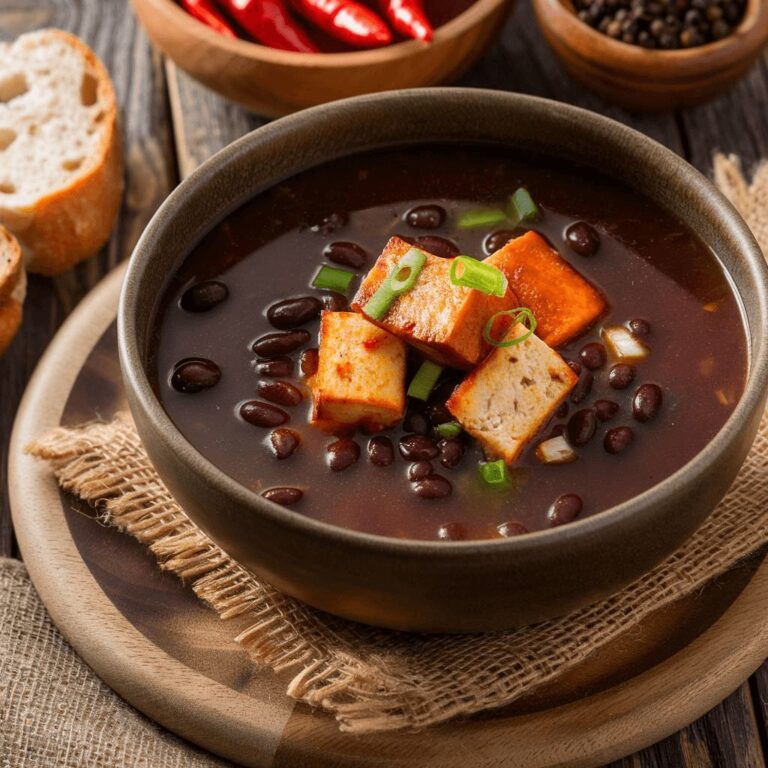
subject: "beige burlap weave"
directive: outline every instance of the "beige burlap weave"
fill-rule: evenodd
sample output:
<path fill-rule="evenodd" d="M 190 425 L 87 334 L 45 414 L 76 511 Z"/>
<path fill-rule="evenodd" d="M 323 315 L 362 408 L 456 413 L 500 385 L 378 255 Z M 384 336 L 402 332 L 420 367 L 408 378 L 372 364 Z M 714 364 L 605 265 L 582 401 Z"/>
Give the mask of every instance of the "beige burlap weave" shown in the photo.
<path fill-rule="evenodd" d="M 106 522 L 133 535 L 152 550 L 161 567 L 181 576 L 223 618 L 248 617 L 251 626 L 236 638 L 259 664 L 296 671 L 287 691 L 290 696 L 332 712 L 343 730 L 361 733 L 407 728 L 421 728 L 453 718 L 506 704 L 568 670 L 655 611 L 692 592 L 768 541 L 768 415 L 764 415 L 757 440 L 729 495 L 695 535 L 667 561 L 616 596 L 560 619 L 502 634 L 469 636 L 413 636 L 363 627 L 313 611 L 260 582 L 230 559 L 188 520 L 156 476 L 128 417 L 72 429 L 57 429 L 29 448 L 35 455 L 50 461 L 61 486 L 96 506 Z M 768 196 L 768 169 L 758 171 L 755 188 L 749 190 L 734 162 L 718 156 L 715 166 L 718 183 L 742 210 L 755 231 L 765 237 L 768 226 L 767 208 L 756 202 Z"/>

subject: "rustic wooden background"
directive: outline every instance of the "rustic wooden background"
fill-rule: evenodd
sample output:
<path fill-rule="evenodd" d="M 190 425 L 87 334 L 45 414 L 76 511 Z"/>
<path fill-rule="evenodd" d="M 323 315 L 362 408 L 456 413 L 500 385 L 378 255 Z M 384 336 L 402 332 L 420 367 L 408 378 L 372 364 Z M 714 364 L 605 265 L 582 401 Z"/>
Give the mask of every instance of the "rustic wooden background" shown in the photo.
<path fill-rule="evenodd" d="M 125 200 L 111 242 L 98 257 L 55 280 L 34 277 L 30 281 L 23 328 L 8 353 L 0 362 L 0 555 L 18 556 L 10 518 L 6 477 L 8 442 L 17 405 L 36 363 L 59 325 L 83 296 L 117 263 L 128 256 L 146 222 L 171 189 L 199 163 L 229 142 L 266 122 L 204 90 L 152 50 L 136 22 L 127 0 L 0 0 L 0 39 L 11 39 L 25 31 L 48 25 L 70 30 L 87 41 L 104 61 L 113 78 L 121 107 L 127 166 Z M 512 90 L 569 102 L 601 112 L 637 128 L 681 154 L 703 172 L 709 174 L 714 150 L 740 155 L 747 171 L 768 154 L 768 53 L 764 55 L 746 79 L 719 100 L 694 109 L 651 116 L 632 115 L 608 105 L 570 82 L 554 60 L 537 29 L 528 0 L 518 0 L 518 7 L 506 25 L 499 41 L 462 81 L 462 85 Z M 756 768 L 765 766 L 768 753 L 768 662 L 724 702 L 684 730 L 644 751 L 613 764 L 612 768 Z"/>

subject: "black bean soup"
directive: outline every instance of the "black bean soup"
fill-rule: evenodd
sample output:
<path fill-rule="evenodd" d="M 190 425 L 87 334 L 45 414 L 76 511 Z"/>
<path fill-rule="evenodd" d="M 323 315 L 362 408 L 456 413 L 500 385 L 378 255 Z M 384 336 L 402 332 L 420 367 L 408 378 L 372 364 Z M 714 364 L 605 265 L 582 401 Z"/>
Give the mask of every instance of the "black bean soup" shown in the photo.
<path fill-rule="evenodd" d="M 524 157 L 501 148 L 440 146 L 385 151 L 338 160 L 301 174 L 258 196 L 213 229 L 185 260 L 171 280 L 157 313 L 151 368 L 162 404 L 185 437 L 216 465 L 244 485 L 304 515 L 344 527 L 392 537 L 441 540 L 476 539 L 515 536 L 589 516 L 637 495 L 665 478 L 697 454 L 723 425 L 743 391 L 747 362 L 745 332 L 740 308 L 716 256 L 683 224 L 637 193 L 597 172 L 540 157 Z M 441 438 L 434 427 L 453 418 L 443 404 L 464 373 L 445 369 L 427 404 L 411 398 L 401 427 L 374 434 L 326 434 L 309 425 L 310 399 L 306 378 L 315 370 L 319 308 L 342 310 L 390 237 L 396 234 L 443 258 L 461 253 L 483 258 L 526 229 L 536 229 L 580 273 L 602 291 L 610 309 L 592 328 L 557 350 L 580 376 L 575 389 L 509 470 L 509 483 L 488 486 L 478 469 L 484 459 L 480 445 L 465 433 Z M 457 223 L 465 212 L 499 204 L 523 185 L 540 210 L 537 218 L 514 230 L 501 225 L 462 229 Z M 601 329 L 619 324 L 650 349 L 648 358 L 633 364 L 614 364 L 607 358 Z M 346 296 L 317 290 L 310 285 L 321 263 L 357 272 Z M 535 454 L 537 444 L 560 433 L 578 451 L 576 462 L 544 465 Z M 411 381 L 422 360 L 410 349 L 406 381 Z"/>

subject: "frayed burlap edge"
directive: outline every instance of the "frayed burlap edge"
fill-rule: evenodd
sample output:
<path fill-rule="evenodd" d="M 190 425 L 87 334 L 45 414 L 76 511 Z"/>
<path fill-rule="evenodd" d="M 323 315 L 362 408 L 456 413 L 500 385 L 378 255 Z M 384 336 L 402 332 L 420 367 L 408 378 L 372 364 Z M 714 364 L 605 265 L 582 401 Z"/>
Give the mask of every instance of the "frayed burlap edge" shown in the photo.
<path fill-rule="evenodd" d="M 190 584 L 197 595 L 225 619 L 239 618 L 249 626 L 235 638 L 258 663 L 277 669 L 297 672 L 286 690 L 290 696 L 333 713 L 343 730 L 361 733 L 423 727 L 509 703 L 571 669 L 655 611 L 695 591 L 768 542 L 768 415 L 764 415 L 756 442 L 729 494 L 698 532 L 667 561 L 617 595 L 561 619 L 500 634 L 468 636 L 414 636 L 361 626 L 314 611 L 260 582 L 221 551 L 182 513 L 152 468 L 129 418 L 123 414 L 110 423 L 94 423 L 78 429 L 56 429 L 28 448 L 30 453 L 51 462 L 60 486 L 93 505 L 105 522 L 129 533 L 151 549 L 163 569 L 171 571 Z M 757 232 L 752 216 L 764 217 L 768 208 L 744 208 L 752 200 L 768 194 L 768 172 L 758 171 L 756 191 L 747 187 L 734 160 L 719 156 L 714 163 L 717 180 Z"/>

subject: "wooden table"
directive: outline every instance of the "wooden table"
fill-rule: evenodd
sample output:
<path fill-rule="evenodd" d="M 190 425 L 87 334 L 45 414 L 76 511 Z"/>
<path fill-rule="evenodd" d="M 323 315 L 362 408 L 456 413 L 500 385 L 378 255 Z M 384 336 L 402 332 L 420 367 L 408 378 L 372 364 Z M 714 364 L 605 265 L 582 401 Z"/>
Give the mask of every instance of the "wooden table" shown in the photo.
<path fill-rule="evenodd" d="M 127 0 L 0 0 L 0 39 L 10 39 L 27 30 L 51 25 L 75 32 L 94 48 L 112 74 L 122 112 L 127 170 L 124 206 L 110 243 L 97 258 L 54 280 L 31 278 L 23 327 L 7 355 L 0 362 L 0 555 L 18 556 L 11 524 L 6 483 L 7 448 L 16 407 L 40 355 L 67 314 L 102 276 L 128 255 L 149 218 L 177 182 L 218 149 L 265 122 L 203 89 L 152 50 L 132 14 Z M 709 173 L 714 150 L 740 155 L 747 170 L 768 154 L 768 54 L 761 59 L 747 78 L 727 95 L 708 105 L 680 112 L 638 117 L 609 106 L 570 82 L 554 60 L 536 27 L 529 2 L 519 0 L 517 10 L 504 28 L 500 41 L 462 81 L 462 85 L 520 91 L 568 102 L 598 111 L 631 125 L 677 151 L 705 173 Z M 614 764 L 623 768 L 705 768 L 754 768 L 765 765 L 768 754 L 768 662 L 724 702 L 687 728 L 648 749 Z"/>

